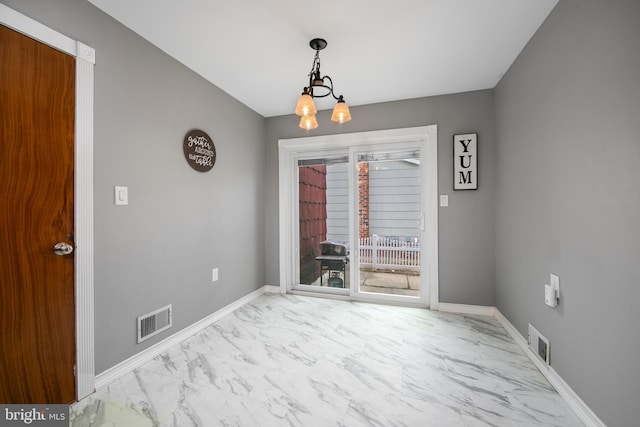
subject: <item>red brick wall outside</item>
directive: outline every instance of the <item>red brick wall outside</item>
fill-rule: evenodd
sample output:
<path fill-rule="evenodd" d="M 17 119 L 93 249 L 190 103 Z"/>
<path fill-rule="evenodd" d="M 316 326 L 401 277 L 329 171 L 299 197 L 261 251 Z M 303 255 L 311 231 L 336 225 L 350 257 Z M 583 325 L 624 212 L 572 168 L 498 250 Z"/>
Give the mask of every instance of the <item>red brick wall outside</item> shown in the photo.
<path fill-rule="evenodd" d="M 326 222 L 327 218 L 326 203 L 326 166 L 304 166 L 299 168 L 299 221 L 300 253 L 300 284 L 310 284 L 320 277 L 320 263 L 315 260 L 316 256 L 320 255 L 319 243 L 326 240 L 327 227 Z"/>
<path fill-rule="evenodd" d="M 359 199 L 358 205 L 359 207 L 359 237 L 369 237 L 369 166 L 368 162 L 360 162 L 358 165 L 358 177 Z"/>

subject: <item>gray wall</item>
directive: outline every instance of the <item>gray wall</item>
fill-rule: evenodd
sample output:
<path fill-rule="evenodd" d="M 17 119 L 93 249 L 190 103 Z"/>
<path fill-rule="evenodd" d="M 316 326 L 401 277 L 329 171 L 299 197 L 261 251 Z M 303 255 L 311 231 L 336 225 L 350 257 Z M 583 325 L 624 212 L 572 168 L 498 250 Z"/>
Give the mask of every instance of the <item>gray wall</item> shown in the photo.
<path fill-rule="evenodd" d="M 495 93 L 497 127 L 497 271 L 496 304 L 525 337 L 529 321 L 551 340 L 551 365 L 608 426 L 638 426 L 640 386 L 640 343 L 637 330 L 640 320 L 640 271 L 638 267 L 640 251 L 640 181 L 638 174 L 640 163 L 640 5 L 638 1 L 561 0 L 496 88 Z M 543 287 L 552 271 L 560 276 L 561 303 L 556 310 L 544 305 Z"/>
<path fill-rule="evenodd" d="M 449 194 L 449 207 L 439 209 L 439 257 L 440 301 L 445 302 L 484 305 L 494 305 L 494 168 L 495 148 L 493 91 L 489 90 L 480 91 L 360 106 L 350 108 L 353 120 L 341 126 L 330 121 L 331 110 L 321 111 L 318 116 L 319 126 L 315 131 L 307 132 L 297 127 L 298 121 L 294 115 L 266 118 L 267 167 L 265 197 L 266 255 L 266 284 L 279 284 L 278 229 L 278 139 L 421 126 L 438 124 L 438 185 L 440 194 Z M 479 149 L 479 190 L 453 192 L 452 169 L 453 134 L 477 132 Z"/>
<path fill-rule="evenodd" d="M 6 5 L 96 49 L 95 86 L 95 337 L 96 369 L 98 373 L 110 367 L 264 285 L 264 256 L 263 183 L 265 171 L 264 118 L 238 102 L 109 17 L 84 0 L 2 0 Z M 182 139 L 191 128 L 200 128 L 214 138 L 218 160 L 211 171 L 203 174 L 190 169 L 182 154 Z M 170 303 L 174 306 L 174 327 L 139 345 L 135 344 L 137 316 Z M 129 186 L 129 206 L 113 206 L 114 185 Z M 218 266 L 220 280 L 212 285 L 210 270 Z"/>

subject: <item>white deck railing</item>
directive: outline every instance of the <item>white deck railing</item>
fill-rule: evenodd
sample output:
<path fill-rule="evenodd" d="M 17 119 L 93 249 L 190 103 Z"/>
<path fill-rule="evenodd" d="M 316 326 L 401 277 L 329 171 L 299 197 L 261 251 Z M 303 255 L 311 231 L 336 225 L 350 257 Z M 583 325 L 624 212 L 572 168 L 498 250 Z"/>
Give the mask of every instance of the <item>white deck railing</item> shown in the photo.
<path fill-rule="evenodd" d="M 374 235 L 370 237 L 361 238 L 359 243 L 360 259 L 360 266 L 369 267 L 376 269 L 415 270 L 420 270 L 420 242 L 409 242 L 386 238 Z"/>

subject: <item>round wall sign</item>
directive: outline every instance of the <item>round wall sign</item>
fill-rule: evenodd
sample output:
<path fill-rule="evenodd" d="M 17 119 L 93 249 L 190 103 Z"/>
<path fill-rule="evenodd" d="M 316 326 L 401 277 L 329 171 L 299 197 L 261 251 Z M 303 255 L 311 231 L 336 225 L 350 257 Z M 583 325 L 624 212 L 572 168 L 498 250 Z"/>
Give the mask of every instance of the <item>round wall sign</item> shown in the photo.
<path fill-rule="evenodd" d="M 201 130 L 191 130 L 185 136 L 183 144 L 183 150 L 185 158 L 189 165 L 195 170 L 201 172 L 207 172 L 214 166 L 216 159 L 216 152 L 213 140 L 208 134 Z"/>

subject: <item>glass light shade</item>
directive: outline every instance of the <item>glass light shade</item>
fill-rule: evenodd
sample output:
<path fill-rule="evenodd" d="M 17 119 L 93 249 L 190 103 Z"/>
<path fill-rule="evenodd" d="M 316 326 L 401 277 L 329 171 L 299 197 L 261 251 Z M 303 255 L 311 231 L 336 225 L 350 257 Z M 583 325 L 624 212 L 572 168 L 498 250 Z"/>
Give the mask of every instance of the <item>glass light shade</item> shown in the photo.
<path fill-rule="evenodd" d="M 316 129 L 318 126 L 318 122 L 317 122 L 315 114 L 308 116 L 303 116 L 300 121 L 299 126 L 299 127 L 303 129 L 308 130 Z"/>
<path fill-rule="evenodd" d="M 295 111 L 295 114 L 303 117 L 308 116 L 315 115 L 317 111 L 312 97 L 306 92 L 299 97 Z"/>
<path fill-rule="evenodd" d="M 335 106 L 332 113 L 331 120 L 335 122 L 342 123 L 347 122 L 351 120 L 351 116 L 347 104 L 343 101 L 338 101 Z"/>

